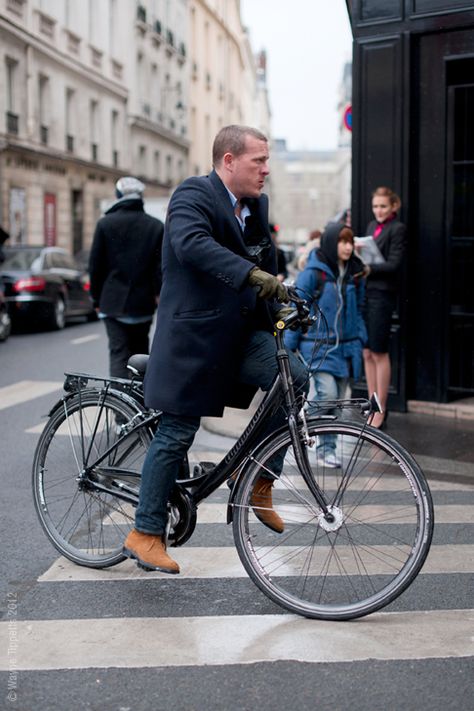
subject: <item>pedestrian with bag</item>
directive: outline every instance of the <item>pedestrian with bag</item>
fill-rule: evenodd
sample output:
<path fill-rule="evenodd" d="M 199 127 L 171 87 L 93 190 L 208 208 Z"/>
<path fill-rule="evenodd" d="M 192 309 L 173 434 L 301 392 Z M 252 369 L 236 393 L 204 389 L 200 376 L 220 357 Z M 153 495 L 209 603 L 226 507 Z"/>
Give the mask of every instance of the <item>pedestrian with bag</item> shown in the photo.
<path fill-rule="evenodd" d="M 99 315 L 104 321 L 108 338 L 110 376 L 121 378 L 128 378 L 127 362 L 132 355 L 139 353 L 147 354 L 149 350 L 149 334 L 161 287 L 161 253 L 164 227 L 161 221 L 145 213 L 143 198 L 145 184 L 133 177 L 127 175 L 116 182 L 116 201 L 98 222 L 95 231 L 89 260 L 90 290 L 94 305 Z"/>

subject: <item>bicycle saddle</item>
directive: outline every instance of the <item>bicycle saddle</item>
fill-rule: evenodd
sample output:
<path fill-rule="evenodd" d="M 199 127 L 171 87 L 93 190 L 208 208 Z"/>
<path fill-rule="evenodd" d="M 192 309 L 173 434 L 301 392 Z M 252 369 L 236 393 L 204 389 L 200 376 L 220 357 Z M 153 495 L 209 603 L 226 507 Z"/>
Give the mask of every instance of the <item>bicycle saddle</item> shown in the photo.
<path fill-rule="evenodd" d="M 139 376 L 143 378 L 145 374 L 149 356 L 145 354 L 135 354 L 129 358 L 127 365 L 127 369 L 129 369 L 135 376 Z"/>

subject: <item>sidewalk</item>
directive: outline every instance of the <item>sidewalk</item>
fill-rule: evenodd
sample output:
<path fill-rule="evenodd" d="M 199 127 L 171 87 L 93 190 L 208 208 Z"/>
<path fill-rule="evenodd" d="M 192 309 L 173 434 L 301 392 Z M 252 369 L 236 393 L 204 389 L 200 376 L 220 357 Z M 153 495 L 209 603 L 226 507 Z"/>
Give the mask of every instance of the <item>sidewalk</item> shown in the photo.
<path fill-rule="evenodd" d="M 474 485 L 474 397 L 456 404 L 444 405 L 433 403 L 409 403 L 410 411 L 406 413 L 390 412 L 386 432 L 400 443 L 415 457 L 429 479 L 432 478 L 468 481 Z M 226 408 L 223 418 L 203 418 L 201 425 L 210 432 L 235 439 L 239 437 L 252 417 L 258 404 L 258 401 L 247 410 Z"/>

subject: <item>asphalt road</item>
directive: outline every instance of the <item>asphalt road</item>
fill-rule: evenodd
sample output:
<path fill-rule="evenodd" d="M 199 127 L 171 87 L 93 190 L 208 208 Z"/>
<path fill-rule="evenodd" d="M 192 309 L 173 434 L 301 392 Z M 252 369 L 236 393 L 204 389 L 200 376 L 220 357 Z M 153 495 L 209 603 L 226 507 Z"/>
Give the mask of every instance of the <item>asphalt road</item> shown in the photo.
<path fill-rule="evenodd" d="M 428 709 L 432 711 L 474 707 L 473 643 L 474 488 L 467 457 L 471 440 L 469 427 L 464 431 L 456 468 L 436 444 L 416 452 L 434 472 L 431 480 L 437 516 L 433 549 L 448 551 L 439 571 L 422 573 L 408 591 L 384 611 L 358 621 L 341 623 L 311 621 L 289 615 L 265 598 L 242 573 L 232 573 L 234 552 L 231 532 L 220 518 L 199 523 L 191 540 L 179 552 L 193 571 L 176 577 L 142 573 L 128 561 L 107 572 L 76 567 L 59 557 L 44 536 L 33 508 L 30 479 L 34 448 L 47 412 L 60 395 L 65 369 L 107 373 L 106 342 L 102 323 L 71 325 L 61 332 L 14 335 L 0 347 L 0 425 L 2 452 L 0 459 L 2 565 L 0 643 L 0 708 L 27 711 L 67 711 L 72 708 L 106 711 L 158 711 L 173 708 L 179 711 L 270 710 L 276 709 L 378 711 L 382 709 Z M 195 444 L 196 456 L 219 459 L 234 439 L 202 430 Z M 450 423 L 435 425 L 451 439 Z M 225 492 L 217 492 L 217 500 L 225 511 Z M 400 425 L 401 436 L 409 437 Z"/>

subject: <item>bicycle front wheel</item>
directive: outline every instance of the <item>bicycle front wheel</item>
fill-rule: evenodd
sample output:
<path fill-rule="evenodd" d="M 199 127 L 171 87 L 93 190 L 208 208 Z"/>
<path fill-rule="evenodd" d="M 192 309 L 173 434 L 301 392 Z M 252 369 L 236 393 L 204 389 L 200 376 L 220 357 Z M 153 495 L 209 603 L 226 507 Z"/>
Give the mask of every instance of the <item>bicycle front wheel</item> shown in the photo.
<path fill-rule="evenodd" d="M 50 418 L 38 442 L 33 463 L 32 481 L 35 507 L 44 531 L 52 543 L 63 555 L 77 564 L 98 568 L 111 566 L 123 560 L 122 543 L 133 526 L 134 516 L 133 500 L 138 497 L 142 464 L 153 435 L 144 427 L 128 433 L 141 411 L 139 406 L 134 406 L 115 393 L 96 390 L 86 390 L 62 401 Z"/>
<path fill-rule="evenodd" d="M 313 479 L 323 493 L 330 515 L 325 516 L 299 469 L 288 430 L 283 431 L 270 442 L 255 452 L 235 494 L 233 514 L 233 532 L 238 553 L 249 576 L 266 595 L 287 610 L 312 618 L 335 620 L 351 619 L 369 614 L 389 604 L 407 588 L 421 569 L 429 550 L 433 529 L 433 503 L 425 477 L 414 459 L 393 439 L 373 428 L 343 422 L 323 423 L 314 420 L 309 422 L 309 432 L 317 447 L 307 451 Z M 259 505 L 251 499 L 254 485 L 262 475 L 268 477 L 281 471 L 272 490 L 273 508 L 282 519 L 285 531 L 277 533 L 265 526 L 257 517 Z M 330 447 L 342 466 L 330 469 L 317 454 L 325 447 Z"/>

